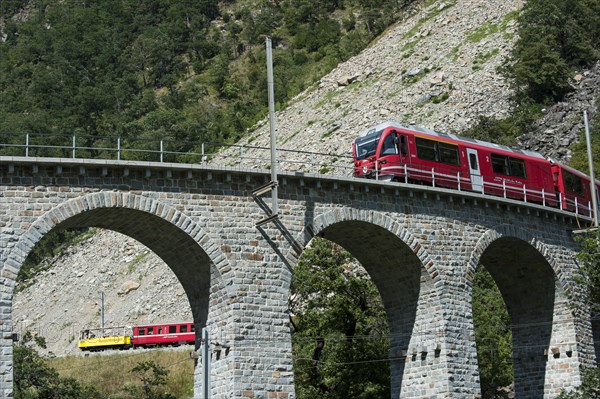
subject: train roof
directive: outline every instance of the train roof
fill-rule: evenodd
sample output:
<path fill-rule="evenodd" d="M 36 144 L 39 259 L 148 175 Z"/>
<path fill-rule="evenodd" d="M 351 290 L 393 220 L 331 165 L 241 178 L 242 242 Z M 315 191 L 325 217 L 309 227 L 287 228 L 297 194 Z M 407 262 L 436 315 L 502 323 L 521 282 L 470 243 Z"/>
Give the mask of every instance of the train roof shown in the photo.
<path fill-rule="evenodd" d="M 414 131 L 412 132 L 438 137 L 442 139 L 450 139 L 470 144 L 474 144 L 485 147 L 517 154 L 543 159 L 546 159 L 542 154 L 535 152 L 526 150 L 516 149 L 503 145 L 497 144 L 476 139 L 459 136 L 453 134 L 438 132 L 418 126 L 410 125 L 407 127 L 391 120 L 377 125 L 368 129 L 358 137 L 365 137 L 371 134 L 374 134 L 388 127 Z"/>

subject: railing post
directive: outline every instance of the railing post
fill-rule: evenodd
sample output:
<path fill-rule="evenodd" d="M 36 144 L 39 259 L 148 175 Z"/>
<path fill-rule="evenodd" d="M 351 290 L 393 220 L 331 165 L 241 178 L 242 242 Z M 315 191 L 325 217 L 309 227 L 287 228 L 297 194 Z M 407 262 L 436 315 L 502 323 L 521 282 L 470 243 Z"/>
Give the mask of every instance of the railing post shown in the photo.
<path fill-rule="evenodd" d="M 545 208 L 546 205 L 545 198 L 545 190 L 546 189 L 542 188 L 542 204 Z"/>
<path fill-rule="evenodd" d="M 561 193 L 559 193 L 559 207 L 562 211 L 563 207 L 563 194 Z"/>
<path fill-rule="evenodd" d="M 527 202 L 527 193 L 526 186 L 524 183 L 523 187 L 524 201 L 525 202 Z"/>
<path fill-rule="evenodd" d="M 507 198 L 506 187 L 506 183 L 505 179 L 502 179 L 503 193 L 503 197 L 506 198 Z"/>
<path fill-rule="evenodd" d="M 201 148 L 201 163 L 204 164 L 205 162 L 205 145 L 206 144 L 202 143 Z"/>
<path fill-rule="evenodd" d="M 118 137 L 117 142 L 117 160 L 120 160 L 121 146 L 121 139 L 122 138 Z"/>
<path fill-rule="evenodd" d="M 160 140 L 160 161 L 162 164 L 163 160 L 163 140 Z"/>
<path fill-rule="evenodd" d="M 589 217 L 592 218 L 593 218 L 593 206 L 590 201 L 588 201 Z"/>
<path fill-rule="evenodd" d="M 377 159 L 375 162 L 375 172 L 376 180 L 379 180 L 379 163 Z"/>
<path fill-rule="evenodd" d="M 29 133 L 26 134 L 25 152 L 25 156 L 28 157 L 29 157 Z"/>
<path fill-rule="evenodd" d="M 578 211 L 578 199 L 579 198 L 575 197 L 575 213 L 577 216 L 579 212 Z"/>
<path fill-rule="evenodd" d="M 404 170 L 405 180 L 405 184 L 409 183 L 408 182 L 408 175 L 407 164 L 404 164 Z"/>
<path fill-rule="evenodd" d="M 432 186 L 435 187 L 435 170 L 433 167 L 431 171 L 432 179 Z"/>
<path fill-rule="evenodd" d="M 458 191 L 461 191 L 461 184 L 460 171 L 458 171 L 457 174 L 457 185 Z"/>
<path fill-rule="evenodd" d="M 72 158 L 75 159 L 76 157 L 76 137 L 77 136 L 73 135 L 72 140 Z"/>

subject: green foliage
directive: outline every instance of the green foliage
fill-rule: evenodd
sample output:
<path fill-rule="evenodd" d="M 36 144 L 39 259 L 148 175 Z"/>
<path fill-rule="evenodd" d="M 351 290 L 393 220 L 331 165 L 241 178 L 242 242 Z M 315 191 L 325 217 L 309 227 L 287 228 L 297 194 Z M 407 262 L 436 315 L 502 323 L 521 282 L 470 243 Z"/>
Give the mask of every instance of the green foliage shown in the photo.
<path fill-rule="evenodd" d="M 597 1 L 583 0 L 533 0 L 525 3 L 519 22 L 519 38 L 514 47 L 512 57 L 504 71 L 512 80 L 516 93 L 515 100 L 520 103 L 533 101 L 537 103 L 551 102 L 561 99 L 570 88 L 569 81 L 572 74 L 572 68 L 588 64 L 598 58 L 600 47 L 600 6 Z"/>
<path fill-rule="evenodd" d="M 35 350 L 34 344 L 41 347 L 45 347 L 45 343 L 42 337 L 33 337 L 28 331 L 21 339 L 20 343 L 13 346 L 14 380 L 14 391 L 15 399 L 50 399 L 54 398 L 69 399 L 100 399 L 102 396 L 94 388 L 82 386 L 78 382 L 71 378 L 61 378 L 55 370 L 47 365 L 44 358 Z"/>
<path fill-rule="evenodd" d="M 464 132 L 465 136 L 508 146 L 515 146 L 517 138 L 530 131 L 532 122 L 541 114 L 541 106 L 534 104 L 527 105 L 523 104 L 513 109 L 512 114 L 506 118 L 502 119 L 497 119 L 490 117 L 480 116 L 478 123 L 468 130 Z"/>
<path fill-rule="evenodd" d="M 479 266 L 475 275 L 473 285 L 473 312 L 482 395 L 482 399 L 505 398 L 507 393 L 499 389 L 508 386 L 513 382 L 512 351 L 512 335 L 508 313 L 500 293 L 492 277 L 483 266 Z"/>
<path fill-rule="evenodd" d="M 381 398 L 390 396 L 388 352 L 389 348 L 389 334 L 384 311 L 377 289 L 366 274 L 358 274 L 349 269 L 351 258 L 348 252 L 326 240 L 315 238 L 298 263 L 293 275 L 290 308 L 292 314 L 294 366 L 297 398 Z"/>
<path fill-rule="evenodd" d="M 581 386 L 569 391 L 563 392 L 556 399 L 600 399 L 600 368 L 596 368 L 594 369 L 590 369 L 585 372 L 583 381 Z"/>
<path fill-rule="evenodd" d="M 45 136 L 40 144 L 68 146 L 71 135 L 84 138 L 92 144 L 121 136 L 124 150 L 132 143 L 151 138 L 178 141 L 180 151 L 191 151 L 195 145 L 186 142 L 233 142 L 267 113 L 266 76 L 264 38 L 269 35 L 273 41 L 276 99 L 280 107 L 344 60 L 356 54 L 393 22 L 401 8 L 411 1 L 374 0 L 364 1 L 336 0 L 324 2 L 313 0 L 261 0 L 256 4 L 245 1 L 188 0 L 175 2 L 126 0 L 50 2 L 39 0 L 2 2 L 2 15 L 11 16 L 27 5 L 26 18 L 5 19 L 6 40 L 0 43 L 0 134 L 31 133 L 56 133 L 68 135 L 61 139 Z M 143 153 L 127 153 L 126 159 L 146 159 Z M 342 22 L 337 16 L 341 11 L 346 16 Z"/>
<path fill-rule="evenodd" d="M 576 276 L 576 280 L 583 288 L 586 293 L 585 300 L 595 312 L 600 311 L 600 232 L 592 231 L 576 238 L 582 247 L 578 254 L 578 258 L 581 263 Z"/>
<path fill-rule="evenodd" d="M 163 390 L 166 384 L 168 373 L 166 369 L 152 361 L 144 361 L 139 363 L 130 371 L 137 376 L 141 383 L 141 386 L 128 387 L 126 390 L 131 398 L 136 399 L 175 399 L 175 396 Z"/>

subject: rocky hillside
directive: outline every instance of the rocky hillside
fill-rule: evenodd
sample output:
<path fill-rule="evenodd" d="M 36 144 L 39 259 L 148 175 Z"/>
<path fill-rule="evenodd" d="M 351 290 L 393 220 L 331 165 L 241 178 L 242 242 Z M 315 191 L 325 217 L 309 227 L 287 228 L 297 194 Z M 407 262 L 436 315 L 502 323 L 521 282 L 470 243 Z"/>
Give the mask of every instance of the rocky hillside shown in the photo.
<path fill-rule="evenodd" d="M 316 85 L 300 95 L 286 109 L 277 113 L 278 145 L 284 149 L 298 149 L 335 154 L 348 154 L 353 137 L 369 127 L 387 120 L 395 120 L 405 124 L 414 124 L 442 131 L 459 133 L 474 124 L 480 115 L 502 117 L 509 112 L 509 87 L 495 71 L 510 51 L 515 37 L 515 18 L 522 1 L 510 0 L 437 0 L 416 11 L 412 16 L 392 27 L 365 51 L 339 66 Z M 100 320 L 100 291 L 105 293 L 105 326 L 118 326 L 161 321 L 180 321 L 192 319 L 189 305 L 181 287 L 168 267 L 145 247 L 128 237 L 109 231 L 102 231 L 49 262 L 53 267 L 40 275 L 35 285 L 15 295 L 13 314 L 15 327 L 18 331 L 33 330 L 48 338 L 48 351 L 61 355 L 77 353 L 76 339 L 80 328 L 98 327 Z M 521 138 L 521 146 L 564 160 L 570 156 L 566 146 L 577 140 L 582 125 L 581 114 L 584 109 L 594 113 L 593 101 L 600 86 L 600 65 L 591 70 L 583 71 L 573 78 L 574 91 L 565 102 L 547 110 L 536 131 Z M 319 165 L 304 164 L 312 155 L 292 155 L 281 150 L 280 157 L 298 161 L 283 165 L 288 169 L 312 172 L 324 171 L 325 163 L 336 161 L 337 169 L 325 168 L 330 172 L 347 173 L 348 160 L 341 157 L 329 158 Z M 239 144 L 268 147 L 269 125 L 265 122 Z M 245 148 L 243 166 L 267 167 L 268 153 Z M 223 163 L 225 157 L 237 157 L 240 150 L 232 149 L 213 160 Z"/>
<path fill-rule="evenodd" d="M 394 120 L 406 125 L 413 124 L 436 130 L 458 133 L 473 125 L 480 116 L 504 117 L 509 111 L 509 87 L 496 71 L 510 51 L 516 35 L 516 17 L 522 4 L 521 0 L 454 0 L 439 0 L 421 8 L 408 19 L 393 26 L 365 51 L 341 64 L 312 88 L 297 96 L 287 108 L 277 114 L 277 147 L 335 154 L 349 154 L 352 140 L 365 129 L 387 120 Z M 265 123 L 239 143 L 254 146 L 269 147 L 269 124 Z M 283 164 L 282 168 L 317 173 L 318 167 L 295 162 Z M 304 156 L 280 151 L 280 158 L 308 161 L 315 158 L 308 154 Z M 268 153 L 245 150 L 247 157 L 268 159 Z M 265 167 L 265 162 L 245 160 L 246 165 Z M 337 164 L 348 166 L 348 160 L 337 157 Z M 331 162 L 331 157 L 322 163 Z"/>

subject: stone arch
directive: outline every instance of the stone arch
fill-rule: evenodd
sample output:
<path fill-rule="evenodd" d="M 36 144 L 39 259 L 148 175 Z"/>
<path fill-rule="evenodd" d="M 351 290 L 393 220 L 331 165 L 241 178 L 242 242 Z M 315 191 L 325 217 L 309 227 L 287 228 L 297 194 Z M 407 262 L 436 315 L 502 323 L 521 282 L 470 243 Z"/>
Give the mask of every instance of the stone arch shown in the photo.
<path fill-rule="evenodd" d="M 467 267 L 466 277 L 471 287 L 477 266 L 483 264 L 492 276 L 501 292 L 509 314 L 513 339 L 513 359 L 515 390 L 515 396 L 521 398 L 533 398 L 546 397 L 549 393 L 557 396 L 561 389 L 568 387 L 554 381 L 561 379 L 560 374 L 571 368 L 579 369 L 579 361 L 572 354 L 578 340 L 576 335 L 576 320 L 570 307 L 567 293 L 570 288 L 567 275 L 569 265 L 565 263 L 563 249 L 540 241 L 532 231 L 506 224 L 502 224 L 489 229 L 481 236 L 472 252 Z M 565 378 L 570 386 L 574 379 Z"/>
<path fill-rule="evenodd" d="M 136 239 L 153 251 L 167 263 L 182 284 L 190 303 L 199 338 L 200 328 L 207 324 L 209 317 L 209 303 L 217 303 L 218 310 L 211 309 L 211 314 L 228 314 L 228 302 L 222 299 L 236 292 L 235 285 L 231 278 L 233 269 L 219 247 L 196 221 L 172 206 L 152 198 L 133 193 L 111 191 L 113 192 L 97 192 L 70 199 L 50 210 L 35 221 L 20 238 L 7 254 L 6 261 L 0 272 L 0 281 L 3 286 L 2 290 L 5 305 L 12 308 L 12 298 L 18 272 L 25 258 L 42 237 L 53 229 L 79 227 L 99 227 L 114 230 Z M 7 372 L 0 373 L 0 381 L 12 387 L 12 350 L 8 346 L 0 359 L 0 363 Z M 169 239 L 178 244 L 175 248 L 168 248 Z M 199 371 L 197 367 L 195 378 L 199 378 Z M 9 322 L 3 327 L 9 327 L 13 323 Z M 183 265 L 176 265 L 178 259 Z M 164 231 L 163 235 L 155 233 Z"/>
<path fill-rule="evenodd" d="M 430 275 L 434 282 L 439 282 L 440 278 L 440 274 L 430 256 L 419 240 L 413 234 L 394 219 L 380 212 L 372 211 L 367 211 L 344 207 L 327 212 L 316 217 L 311 225 L 305 226 L 297 241 L 302 248 L 305 248 L 313 237 L 321 235 L 323 231 L 332 225 L 346 221 L 359 221 L 378 226 L 392 233 L 407 245 L 417 257 Z M 292 265 L 298 260 L 293 259 Z"/>
<path fill-rule="evenodd" d="M 566 292 L 572 288 L 569 283 L 570 279 L 565 273 L 563 269 L 554 257 L 552 252 L 545 243 L 537 239 L 535 235 L 528 230 L 507 224 L 501 224 L 493 227 L 487 230 L 478 240 L 470 256 L 469 262 L 467 266 L 467 273 L 466 280 L 472 285 L 474 274 L 484 252 L 494 242 L 503 237 L 512 237 L 527 243 L 543 256 L 551 267 L 560 283 L 562 289 Z"/>
<path fill-rule="evenodd" d="M 221 252 L 219 248 L 202 228 L 188 216 L 169 205 L 152 198 L 128 192 L 115 192 L 100 192 L 89 194 L 69 200 L 47 212 L 34 222 L 8 253 L 1 277 L 13 280 L 28 254 L 42 237 L 53 229 L 60 227 L 68 228 L 77 226 L 90 227 L 101 227 L 122 232 L 128 228 L 124 226 L 120 226 L 114 221 L 101 220 L 103 216 L 112 210 L 121 213 L 120 209 L 148 215 L 156 220 L 172 226 L 176 230 L 189 237 L 198 245 L 214 265 L 219 279 L 228 280 L 232 270 L 227 259 Z M 101 214 L 91 217 L 94 212 L 101 212 Z"/>
<path fill-rule="evenodd" d="M 374 211 L 367 211 L 344 207 L 326 212 L 315 217 L 311 224 L 306 226 L 299 238 L 298 242 L 304 249 L 313 237 L 319 236 L 339 244 L 351 253 L 365 268 L 378 288 L 386 311 L 390 330 L 391 389 L 393 397 L 411 397 L 419 386 L 426 391 L 442 394 L 447 388 L 442 378 L 433 383 L 425 378 L 427 367 L 435 368 L 442 344 L 438 340 L 443 328 L 443 320 L 441 300 L 442 292 L 441 276 L 433 259 L 417 237 L 388 215 Z"/>

